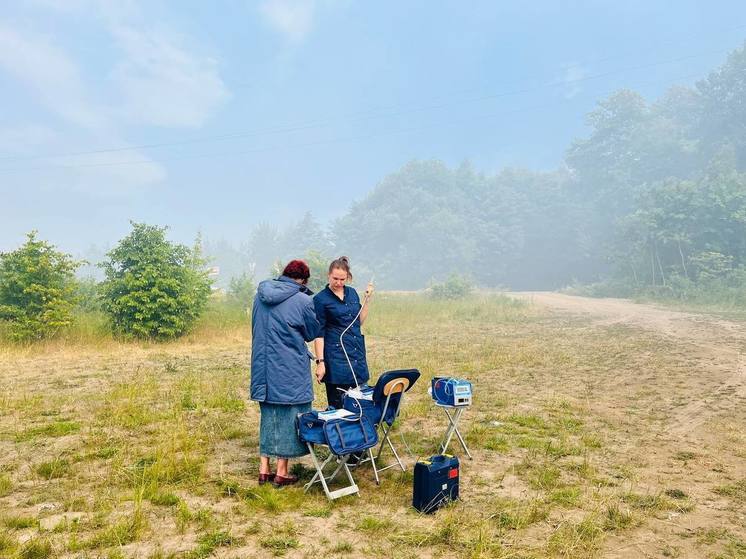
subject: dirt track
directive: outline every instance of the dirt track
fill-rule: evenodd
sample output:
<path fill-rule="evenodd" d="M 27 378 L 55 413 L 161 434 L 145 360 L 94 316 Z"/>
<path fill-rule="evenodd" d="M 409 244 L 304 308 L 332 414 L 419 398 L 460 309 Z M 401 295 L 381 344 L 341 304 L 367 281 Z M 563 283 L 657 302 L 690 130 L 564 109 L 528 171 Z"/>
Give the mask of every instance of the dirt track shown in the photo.
<path fill-rule="evenodd" d="M 711 362 L 711 366 L 692 382 L 691 389 L 700 395 L 680 408 L 669 420 L 669 434 L 678 436 L 686 434 L 695 435 L 705 422 L 716 414 L 726 413 L 730 409 L 737 409 L 746 403 L 746 362 L 743 357 L 746 346 L 746 325 L 706 316 L 666 309 L 622 299 L 607 298 L 603 299 L 581 297 L 549 292 L 524 292 L 510 294 L 559 312 L 585 316 L 598 326 L 623 325 L 649 330 L 665 337 L 670 341 L 688 346 L 688 351 Z"/>
<path fill-rule="evenodd" d="M 608 539 L 601 554 L 604 558 L 650 557 L 743 557 L 743 543 L 738 543 L 720 552 L 707 551 L 701 545 L 715 534 L 730 534 L 720 537 L 722 541 L 743 536 L 746 524 L 743 506 L 716 496 L 717 488 L 727 480 L 732 483 L 746 476 L 744 465 L 746 432 L 746 363 L 743 358 L 746 347 L 746 325 L 706 315 L 677 311 L 622 299 L 597 299 L 545 292 L 511 293 L 569 321 L 586 320 L 594 333 L 618 328 L 650 332 L 650 339 L 660 341 L 656 354 L 643 356 L 644 370 L 637 370 L 627 354 L 614 380 L 607 379 L 594 393 L 590 406 L 600 415 L 618 418 L 628 416 L 630 408 L 624 406 L 639 394 L 648 393 L 638 403 L 656 419 L 652 424 L 630 422 L 630 427 L 615 443 L 618 450 L 629 456 L 638 467 L 636 477 L 638 485 L 654 492 L 667 485 L 684 487 L 697 503 L 695 510 L 683 515 L 675 513 L 657 519 L 629 534 Z M 661 365 L 677 363 L 672 370 Z"/>

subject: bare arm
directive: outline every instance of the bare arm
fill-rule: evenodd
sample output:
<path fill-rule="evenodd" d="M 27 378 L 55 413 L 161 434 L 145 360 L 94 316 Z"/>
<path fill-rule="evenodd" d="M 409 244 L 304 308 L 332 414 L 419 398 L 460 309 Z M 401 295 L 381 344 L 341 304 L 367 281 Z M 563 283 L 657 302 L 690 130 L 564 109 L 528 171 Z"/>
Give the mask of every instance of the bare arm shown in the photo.
<path fill-rule="evenodd" d="M 314 339 L 314 351 L 317 359 L 324 359 L 324 337 L 319 337 Z M 316 369 L 315 374 L 318 382 L 322 382 L 321 381 L 325 375 L 326 370 L 325 366 L 325 362 L 322 361 L 316 365 Z"/>
<path fill-rule="evenodd" d="M 368 315 L 369 309 L 369 303 L 372 297 L 374 289 L 373 284 L 369 283 L 366 289 L 365 293 L 364 302 L 361 310 L 360 317 L 360 323 L 362 327 Z"/>

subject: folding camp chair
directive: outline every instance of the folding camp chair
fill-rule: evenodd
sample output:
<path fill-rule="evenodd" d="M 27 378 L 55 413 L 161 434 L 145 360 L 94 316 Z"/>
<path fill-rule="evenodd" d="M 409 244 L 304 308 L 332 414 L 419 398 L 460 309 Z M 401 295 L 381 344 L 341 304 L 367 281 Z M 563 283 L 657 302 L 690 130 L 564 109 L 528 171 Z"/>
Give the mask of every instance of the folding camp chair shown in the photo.
<path fill-rule="evenodd" d="M 322 462 L 319 461 L 312 444 L 306 443 L 309 449 L 311 458 L 316 469 L 316 472 L 312 478 L 304 487 L 304 493 L 308 492 L 314 483 L 321 483 L 325 494 L 329 500 L 333 500 L 345 496 L 353 494 L 359 495 L 359 489 L 353 477 L 348 464 L 350 455 L 339 457 L 330 452 L 329 456 Z M 349 485 L 332 491 L 330 490 L 329 485 L 336 477 L 343 470 L 349 480 Z M 324 474 L 324 469 L 335 458 L 338 462 L 336 469 L 329 475 Z"/>
<path fill-rule="evenodd" d="M 325 412 L 308 412 L 297 415 L 297 429 L 300 440 L 306 444 L 316 471 L 313 477 L 304 487 L 305 493 L 316 483 L 320 483 L 328 499 L 333 500 L 350 494 L 359 494 L 359 490 L 350 470 L 348 462 L 353 452 L 368 451 L 377 444 L 378 438 L 376 429 L 367 417 L 344 410 L 333 410 Z M 331 491 L 329 485 L 343 470 L 350 485 Z M 328 446 L 330 453 L 322 463 L 316 453 L 317 445 Z M 338 465 L 331 474 L 327 475 L 324 470 L 334 459 Z"/>
<path fill-rule="evenodd" d="M 380 484 L 379 473 L 393 467 L 398 466 L 402 471 L 406 470 L 390 438 L 392 426 L 400 411 L 404 393 L 409 390 L 420 376 L 420 372 L 416 369 L 390 371 L 382 374 L 378 379 L 374 388 L 363 398 L 352 397 L 351 391 L 346 394 L 344 400 L 344 408 L 359 414 L 361 406 L 362 411 L 380 431 L 379 446 L 375 456 L 372 448 L 368 450 L 368 457 L 360 460 L 360 464 L 370 461 L 373 467 L 376 483 Z M 396 462 L 384 467 L 379 467 L 377 463 L 386 444 L 391 449 Z"/>

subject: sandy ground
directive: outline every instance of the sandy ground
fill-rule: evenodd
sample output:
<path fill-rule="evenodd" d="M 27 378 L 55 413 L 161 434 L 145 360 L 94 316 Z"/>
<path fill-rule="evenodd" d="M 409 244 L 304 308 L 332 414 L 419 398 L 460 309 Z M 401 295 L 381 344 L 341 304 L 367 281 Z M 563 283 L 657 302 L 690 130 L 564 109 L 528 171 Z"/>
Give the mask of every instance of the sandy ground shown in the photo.
<path fill-rule="evenodd" d="M 536 413 L 544 401 L 558 397 L 583 407 L 605 441 L 597 459 L 600 471 L 612 476 L 616 467 L 631 466 L 619 478 L 623 487 L 590 489 L 599 493 L 616 491 L 655 496 L 673 488 L 685 491 L 695 505 L 691 512 L 663 511 L 645 519 L 640 526 L 607 535 L 597 556 L 606 558 L 671 557 L 734 559 L 746 557 L 746 550 L 728 545 L 730 536 L 746 543 L 746 503 L 718 493 L 716 489 L 746 480 L 746 378 L 744 367 L 746 324 L 617 299 L 593 299 L 553 293 L 510 293 L 548 311 L 525 331 L 502 324 L 479 340 L 485 350 L 500 344 L 520 352 L 522 340 L 542 335 L 541 344 L 567 344 L 567 352 L 575 351 L 577 344 L 609 334 L 608 355 L 603 355 L 603 362 L 564 367 L 560 362 L 511 371 L 509 363 L 479 373 L 482 391 L 492 382 L 494 391 L 518 400 L 528 413 Z M 219 364 L 222 371 L 244 370 L 249 350 L 240 338 L 183 345 L 146 348 L 126 346 L 101 349 L 73 347 L 46 353 L 13 354 L 0 361 L 0 397 L 59 391 L 79 396 L 56 411 L 60 417 L 83 418 L 91 414 L 85 396 L 110 391 L 112 380 L 141 369 L 163 371 L 210 370 Z M 520 448 L 506 454 L 474 448 L 475 461 L 464 466 L 465 507 L 480 507 L 495 497 L 525 499 L 532 491 L 514 473 Z M 306 533 L 299 536 L 301 542 L 350 522 L 344 531 L 350 542 L 356 542 L 355 517 L 380 508 L 368 479 L 365 499 L 355 508 L 347 504 L 329 518 L 298 518 Z M 219 446 L 219 465 L 237 479 L 253 479 L 256 471 L 247 469 L 247 448 L 232 439 Z M 582 511 L 558 509 L 547 522 L 541 522 L 516 535 L 519 545 L 540 542 L 563 520 L 554 515 L 565 515 L 570 521 Z M 58 453 L 81 437 L 58 437 L 33 450 L 41 456 Z M 38 459 L 16 456 L 19 446 L 12 437 L 0 442 L 0 463 Z M 270 556 L 256 546 L 256 536 L 244 548 L 219 551 L 215 557 Z M 194 535 L 162 539 L 164 552 L 189 549 L 195 545 Z M 501 411 L 475 406 L 464 422 L 464 431 Z M 29 515 L 32 511 L 21 490 L 0 501 Z M 641 349 L 615 345 L 629 333 L 630 339 L 653 340 Z M 147 542 L 131 543 L 126 555 L 147 557 Z M 416 332 L 402 342 L 412 344 L 431 342 L 431 333 Z M 257 410 L 251 409 L 251 416 L 240 424 L 254 434 Z M 315 555 L 317 548 L 287 553 L 288 557 Z M 5 418 L 9 424 L 22 424 L 23 416 Z M 421 423 L 443 417 L 432 415 L 417 420 Z M 440 431 L 438 419 L 430 429 Z M 563 340 L 562 329 L 566 327 L 569 335 Z M 317 494 L 314 502 L 325 503 Z"/>
<path fill-rule="evenodd" d="M 627 327 L 649 331 L 675 348 L 677 354 L 696 365 L 674 380 L 659 377 L 635 378 L 635 371 L 619 371 L 619 384 L 609 384 L 593 399 L 599 415 L 613 416 L 615 407 L 627 397 L 642 390 L 640 385 L 648 384 L 647 389 L 661 391 L 649 404 L 661 419 L 654 437 L 629 433 L 629 455 L 638 457 L 641 466 L 640 481 L 650 487 L 676 486 L 684 488 L 697 502 L 695 510 L 684 515 L 671 515 L 632 533 L 610 538 L 605 543 L 602 557 L 712 557 L 696 544 L 709 534 L 727 531 L 742 538 L 746 532 L 746 502 L 734 503 L 714 494 L 713 490 L 724 477 L 736 481 L 746 479 L 746 366 L 744 359 L 746 347 L 746 325 L 700 314 L 682 312 L 621 299 L 597 299 L 547 292 L 510 293 L 561 316 L 582 317 L 596 327 Z M 746 550 L 739 547 L 716 557 L 746 557 Z M 687 451 L 694 456 L 691 460 L 671 461 L 670 457 Z"/>
<path fill-rule="evenodd" d="M 708 316 L 671 310 L 614 298 L 599 299 L 574 296 L 550 292 L 524 292 L 510 295 L 530 300 L 534 304 L 560 312 L 581 315 L 590 318 L 594 324 L 606 326 L 620 324 L 652 331 L 711 361 L 713 365 L 697 379 L 691 379 L 700 396 L 681 408 L 670 420 L 669 430 L 672 435 L 702 436 L 701 429 L 708 419 L 731 408 L 740 409 L 746 402 L 746 362 L 744 354 L 746 347 L 746 325 L 713 318 Z"/>

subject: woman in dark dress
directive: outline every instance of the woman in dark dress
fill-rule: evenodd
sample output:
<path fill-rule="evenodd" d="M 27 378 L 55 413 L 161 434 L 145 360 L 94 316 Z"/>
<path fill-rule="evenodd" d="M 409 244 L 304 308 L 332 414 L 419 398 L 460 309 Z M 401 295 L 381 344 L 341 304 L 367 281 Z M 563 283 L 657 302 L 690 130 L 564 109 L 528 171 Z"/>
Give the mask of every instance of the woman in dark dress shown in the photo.
<path fill-rule="evenodd" d="M 357 292 L 346 284 L 352 277 L 348 258 L 343 256 L 331 262 L 328 272 L 328 285 L 313 298 L 317 318 L 321 327 L 320 335 L 314 341 L 316 360 L 316 377 L 319 382 L 325 382 L 328 405 L 338 409 L 342 408 L 343 391 L 356 386 L 365 384 L 369 378 L 364 339 L 361 328 L 368 315 L 369 304 L 373 291 L 373 284 L 368 284 L 362 306 Z M 340 341 L 340 334 L 344 333 Z"/>

